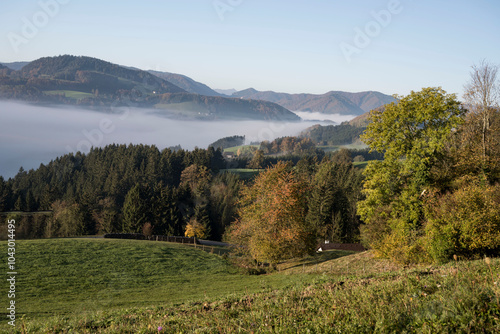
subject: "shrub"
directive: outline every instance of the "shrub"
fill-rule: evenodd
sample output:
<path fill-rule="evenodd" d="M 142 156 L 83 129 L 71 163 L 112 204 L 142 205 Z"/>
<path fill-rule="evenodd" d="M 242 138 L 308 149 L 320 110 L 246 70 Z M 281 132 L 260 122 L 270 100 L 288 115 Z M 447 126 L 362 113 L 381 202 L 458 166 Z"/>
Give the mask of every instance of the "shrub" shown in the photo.
<path fill-rule="evenodd" d="M 427 251 L 436 263 L 448 260 L 453 254 L 469 256 L 477 254 L 484 254 L 491 253 L 500 248 L 500 185 L 482 185 L 478 178 L 464 177 L 455 191 L 441 195 L 431 195 L 424 205 L 427 217 L 425 242 Z"/>

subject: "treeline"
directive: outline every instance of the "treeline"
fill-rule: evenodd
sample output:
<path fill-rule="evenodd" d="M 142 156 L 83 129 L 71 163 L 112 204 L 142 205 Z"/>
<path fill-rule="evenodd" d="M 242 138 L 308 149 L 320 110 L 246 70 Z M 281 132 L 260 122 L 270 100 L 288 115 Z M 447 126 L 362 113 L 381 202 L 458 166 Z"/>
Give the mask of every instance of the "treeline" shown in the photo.
<path fill-rule="evenodd" d="M 235 175 L 217 173 L 227 165 L 220 150 L 208 149 L 197 149 L 190 151 L 166 149 L 160 152 L 155 146 L 139 145 L 111 145 L 104 148 L 94 148 L 87 154 L 69 154 L 56 159 L 47 165 L 42 165 L 36 170 L 25 171 L 21 169 L 15 177 L 7 181 L 0 177 L 0 212 L 19 211 L 29 212 L 52 209 L 52 215 L 20 215 L 16 233 L 19 238 L 51 237 L 118 232 L 132 232 L 183 235 L 185 223 L 194 218 L 206 224 L 207 238 L 220 239 L 224 229 L 234 217 L 234 205 L 240 184 Z M 198 177 L 191 177 L 195 173 Z"/>
<path fill-rule="evenodd" d="M 262 150 L 263 154 L 296 154 L 298 155 L 310 152 L 314 152 L 316 150 L 316 146 L 311 139 L 307 138 L 303 138 L 287 136 L 275 139 L 272 142 L 266 141 L 261 142 L 260 146 L 260 150 Z"/>
<path fill-rule="evenodd" d="M 353 126 L 346 122 L 339 125 L 330 125 L 326 126 L 316 125 L 306 130 L 302 135 L 302 136 L 306 138 L 310 138 L 313 142 L 319 145 L 344 145 L 353 143 L 359 140 L 361 134 L 365 131 L 366 127 L 361 127 Z"/>
<path fill-rule="evenodd" d="M 185 235 L 221 240 L 228 226 L 240 217 L 238 211 L 241 207 L 240 191 L 245 186 L 236 174 L 223 171 L 232 165 L 223 159 L 221 151 L 213 148 L 189 151 L 166 149 L 160 151 L 155 146 L 139 145 L 110 145 L 103 148 L 94 148 L 87 154 L 68 154 L 34 170 L 26 171 L 21 168 L 14 178 L 6 180 L 0 177 L 0 212 L 17 212 L 2 217 L 17 220 L 16 237 L 23 238 L 62 237 L 111 233 L 137 233 L 159 235 Z M 353 242 L 359 240 L 359 220 L 356 215 L 355 204 L 360 194 L 361 172 L 352 166 L 352 157 L 346 149 L 332 156 L 316 155 L 291 156 L 271 157 L 264 163 L 269 167 L 280 163 L 287 163 L 308 185 L 311 195 L 307 210 L 307 219 L 317 232 L 316 237 L 339 242 Z"/>

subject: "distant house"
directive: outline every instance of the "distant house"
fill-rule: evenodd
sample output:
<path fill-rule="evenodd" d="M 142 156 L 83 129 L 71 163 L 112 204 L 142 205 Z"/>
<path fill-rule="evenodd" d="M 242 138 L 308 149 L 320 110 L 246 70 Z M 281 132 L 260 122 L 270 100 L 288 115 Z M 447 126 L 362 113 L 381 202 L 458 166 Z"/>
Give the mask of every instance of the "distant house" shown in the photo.
<path fill-rule="evenodd" d="M 318 245 L 316 249 L 317 252 L 320 252 L 328 250 L 344 250 L 361 252 L 366 250 L 362 244 L 358 243 L 330 243 L 329 241 L 325 241 L 325 242 Z"/>
<path fill-rule="evenodd" d="M 235 153 L 233 152 L 224 152 L 223 155 L 224 158 L 229 159 L 233 159 L 235 157 Z"/>

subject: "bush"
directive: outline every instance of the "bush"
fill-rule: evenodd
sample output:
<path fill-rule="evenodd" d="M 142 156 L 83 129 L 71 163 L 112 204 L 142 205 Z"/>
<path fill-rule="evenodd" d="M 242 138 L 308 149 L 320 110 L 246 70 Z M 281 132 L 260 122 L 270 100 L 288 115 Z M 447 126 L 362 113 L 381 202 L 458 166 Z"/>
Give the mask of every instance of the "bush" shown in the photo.
<path fill-rule="evenodd" d="M 427 218 L 425 248 L 435 262 L 443 262 L 450 259 L 453 254 L 468 256 L 479 254 L 488 254 L 500 249 L 500 185 L 482 185 L 478 178 L 465 177 L 461 179 L 457 190 L 443 195 L 431 195 L 424 205 Z"/>

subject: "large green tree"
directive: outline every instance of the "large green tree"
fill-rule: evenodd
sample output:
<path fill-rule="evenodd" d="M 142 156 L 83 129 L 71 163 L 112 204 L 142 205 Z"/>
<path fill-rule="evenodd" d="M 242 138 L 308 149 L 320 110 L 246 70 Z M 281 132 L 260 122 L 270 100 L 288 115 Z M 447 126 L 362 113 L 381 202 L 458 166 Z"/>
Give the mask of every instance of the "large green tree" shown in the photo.
<path fill-rule="evenodd" d="M 384 153 L 384 160 L 370 162 L 364 172 L 366 178 L 363 191 L 366 198 L 358 203 L 358 212 L 366 225 L 363 235 L 367 243 L 384 255 L 403 261 L 414 261 L 421 253 L 417 239 L 422 232 L 423 216 L 423 195 L 431 184 L 430 173 L 432 167 L 436 164 L 450 134 L 461 123 L 464 112 L 454 94 L 448 94 L 440 88 L 425 88 L 418 92 L 411 92 L 408 96 L 398 97 L 399 101 L 386 106 L 385 110 L 372 110 L 370 114 L 370 122 L 362 139 L 373 150 Z"/>

